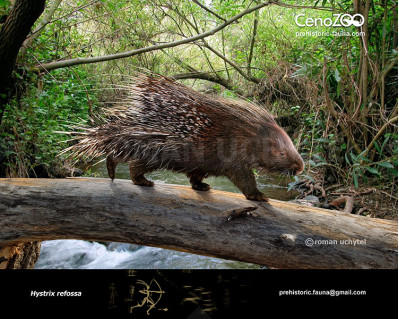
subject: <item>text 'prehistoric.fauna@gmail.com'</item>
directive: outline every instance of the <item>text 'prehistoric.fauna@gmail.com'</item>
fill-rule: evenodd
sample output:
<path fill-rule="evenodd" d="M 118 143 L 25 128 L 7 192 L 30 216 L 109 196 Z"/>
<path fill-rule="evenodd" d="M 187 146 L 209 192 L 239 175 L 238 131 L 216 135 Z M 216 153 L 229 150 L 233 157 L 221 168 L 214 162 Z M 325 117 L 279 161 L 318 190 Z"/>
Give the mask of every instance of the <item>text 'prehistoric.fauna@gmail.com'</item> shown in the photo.
<path fill-rule="evenodd" d="M 346 296 L 366 296 L 366 291 L 364 290 L 337 290 L 333 289 L 327 290 L 318 290 L 312 289 L 314 290 L 280 290 L 278 295 L 280 296 L 278 297 L 285 296 L 329 296 L 333 297 Z"/>

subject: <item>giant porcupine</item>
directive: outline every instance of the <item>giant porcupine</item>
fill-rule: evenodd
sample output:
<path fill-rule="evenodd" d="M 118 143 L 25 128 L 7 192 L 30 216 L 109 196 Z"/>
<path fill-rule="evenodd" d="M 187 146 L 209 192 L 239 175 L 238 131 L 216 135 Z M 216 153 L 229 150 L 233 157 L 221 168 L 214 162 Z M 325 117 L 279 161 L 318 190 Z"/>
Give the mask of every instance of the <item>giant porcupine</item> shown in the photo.
<path fill-rule="evenodd" d="M 93 127 L 85 128 L 78 138 L 78 143 L 66 149 L 76 158 L 106 155 L 108 173 L 111 179 L 115 179 L 115 170 L 118 162 L 129 162 L 131 179 L 135 185 L 154 186 L 153 182 L 147 180 L 144 175 L 149 172 L 159 169 L 166 169 L 186 173 L 194 190 L 208 191 L 211 187 L 202 180 L 208 176 L 227 176 L 243 193 L 250 200 L 268 201 L 267 197 L 257 189 L 253 168 L 257 168 L 265 172 L 275 172 L 291 175 L 298 175 L 304 168 L 303 161 L 287 134 L 276 123 L 272 116 L 265 109 L 251 103 L 209 96 L 197 92 L 167 77 L 156 75 L 148 75 L 140 73 L 132 78 L 124 87 L 128 91 L 122 102 L 106 110 L 106 114 L 100 123 Z"/>

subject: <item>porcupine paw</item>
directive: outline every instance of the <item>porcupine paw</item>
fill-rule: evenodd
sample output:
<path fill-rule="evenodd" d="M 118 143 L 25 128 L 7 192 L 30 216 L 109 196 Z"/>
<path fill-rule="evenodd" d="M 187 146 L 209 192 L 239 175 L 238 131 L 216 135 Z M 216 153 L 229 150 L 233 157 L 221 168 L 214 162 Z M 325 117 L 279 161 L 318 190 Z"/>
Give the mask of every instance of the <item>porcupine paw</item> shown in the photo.
<path fill-rule="evenodd" d="M 115 176 L 115 172 L 109 172 L 109 176 L 112 182 L 113 180 L 114 182 Z"/>
<path fill-rule="evenodd" d="M 154 182 L 150 181 L 145 179 L 145 180 L 136 181 L 132 182 L 136 185 L 150 187 L 154 187 Z"/>
<path fill-rule="evenodd" d="M 196 183 L 198 184 L 193 184 L 192 187 L 194 190 L 203 191 L 207 191 L 211 189 L 211 186 L 209 184 L 203 183 Z"/>
<path fill-rule="evenodd" d="M 259 191 L 253 194 L 247 194 L 245 195 L 248 200 L 259 201 L 261 201 L 268 202 L 269 200 L 264 193 L 263 193 Z"/>

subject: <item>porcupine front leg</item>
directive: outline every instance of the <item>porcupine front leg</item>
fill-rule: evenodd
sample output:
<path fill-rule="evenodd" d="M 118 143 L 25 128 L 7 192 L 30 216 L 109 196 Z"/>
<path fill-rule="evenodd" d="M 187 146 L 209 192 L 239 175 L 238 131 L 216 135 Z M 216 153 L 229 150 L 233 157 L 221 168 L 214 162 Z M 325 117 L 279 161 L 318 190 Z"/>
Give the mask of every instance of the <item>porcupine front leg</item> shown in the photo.
<path fill-rule="evenodd" d="M 204 175 L 200 174 L 187 174 L 187 175 L 190 179 L 190 184 L 191 184 L 193 189 L 196 190 L 203 191 L 207 191 L 211 189 L 211 186 L 208 184 L 202 182 L 204 178 Z"/>
<path fill-rule="evenodd" d="M 269 200 L 264 193 L 258 190 L 256 183 L 255 176 L 251 169 L 244 169 L 243 170 L 230 172 L 226 176 L 238 187 L 248 200 L 263 201 L 268 202 Z"/>
<path fill-rule="evenodd" d="M 129 162 L 129 169 L 131 178 L 134 184 L 137 185 L 151 187 L 155 186 L 153 182 L 146 179 L 144 175 L 144 174 L 149 172 L 149 170 L 145 170 L 145 166 L 143 165 L 139 165 L 135 162 Z"/>

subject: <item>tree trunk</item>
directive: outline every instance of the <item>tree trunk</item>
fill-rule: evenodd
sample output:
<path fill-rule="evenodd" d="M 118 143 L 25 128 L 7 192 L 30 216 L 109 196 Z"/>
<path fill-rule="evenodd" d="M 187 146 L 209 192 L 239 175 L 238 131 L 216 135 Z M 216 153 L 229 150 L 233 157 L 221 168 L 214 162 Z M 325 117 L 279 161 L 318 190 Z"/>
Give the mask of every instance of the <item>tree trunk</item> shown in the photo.
<path fill-rule="evenodd" d="M 32 269 L 34 266 L 39 256 L 41 244 L 41 242 L 30 242 L 26 243 L 20 243 L 13 245 L 0 248 L 0 269 Z"/>
<path fill-rule="evenodd" d="M 8 103 L 11 97 L 11 76 L 14 69 L 18 53 L 23 42 L 26 38 L 35 22 L 42 13 L 45 7 L 45 0 L 16 0 L 6 20 L 0 30 L 0 125 L 4 112 L 5 104 Z M 0 254 L 0 269 L 9 268 L 33 268 L 39 254 L 40 248 L 40 242 L 32 242 L 30 243 L 21 243 L 8 247 L 3 248 Z"/>
<path fill-rule="evenodd" d="M 243 195 L 213 190 L 206 192 L 195 191 L 186 186 L 156 184 L 154 188 L 135 186 L 130 181 L 86 178 L 67 179 L 0 179 L 0 246 L 11 245 L 15 243 L 59 239 L 75 239 L 124 242 L 177 250 L 198 254 L 259 264 L 279 268 L 397 268 L 397 222 L 354 215 L 291 203 L 272 200 L 268 203 L 248 201 Z"/>
<path fill-rule="evenodd" d="M 20 51 L 20 58 L 25 56 L 26 52 L 27 54 L 28 47 L 30 47 L 35 39 L 39 37 L 45 28 L 45 27 L 51 20 L 55 12 L 59 6 L 62 0 L 54 0 L 51 6 L 46 14 L 41 19 L 39 24 L 36 28 L 30 35 L 29 37 L 24 40 L 23 45 Z"/>
<path fill-rule="evenodd" d="M 0 33 L 0 124 L 4 110 L 4 106 L 9 100 L 10 96 L 11 74 L 15 67 L 15 64 L 18 53 L 22 44 L 26 38 L 35 22 L 42 13 L 45 7 L 45 0 L 17 0 L 5 22 L 1 28 Z"/>

